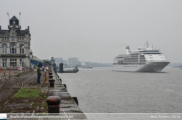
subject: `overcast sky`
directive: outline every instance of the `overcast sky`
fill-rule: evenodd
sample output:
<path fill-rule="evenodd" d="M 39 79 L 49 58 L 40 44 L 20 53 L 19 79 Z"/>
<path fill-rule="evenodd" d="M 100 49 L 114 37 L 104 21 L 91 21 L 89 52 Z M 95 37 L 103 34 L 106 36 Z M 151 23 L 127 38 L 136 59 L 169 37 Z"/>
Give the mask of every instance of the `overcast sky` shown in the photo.
<path fill-rule="evenodd" d="M 35 56 L 39 57 L 40 59 L 44 59 L 52 57 L 61 57 L 64 59 L 71 57 L 78 57 L 82 61 L 100 62 L 107 63 L 112 63 L 115 56 L 124 52 L 126 45 L 129 45 L 131 50 L 135 50 L 139 47 L 143 47 L 145 42 L 148 41 L 150 45 L 160 49 L 164 54 L 167 60 L 171 62 L 182 62 L 182 0 L 0 0 L 0 26 L 4 29 L 8 29 L 8 22 L 7 11 L 10 15 L 10 18 L 15 15 L 19 19 L 19 12 L 21 12 L 21 25 L 23 30 L 30 26 L 31 38 L 31 48 Z"/>

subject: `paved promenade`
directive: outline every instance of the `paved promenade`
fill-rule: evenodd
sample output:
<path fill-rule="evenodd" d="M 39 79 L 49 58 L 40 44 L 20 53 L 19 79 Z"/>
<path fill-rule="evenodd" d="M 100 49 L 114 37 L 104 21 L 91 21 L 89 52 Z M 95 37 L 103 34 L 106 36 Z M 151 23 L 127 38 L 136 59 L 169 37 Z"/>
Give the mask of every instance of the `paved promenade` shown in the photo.
<path fill-rule="evenodd" d="M 56 73 L 53 70 L 53 77 L 55 80 L 55 86 L 50 88 L 49 96 L 59 96 L 61 99 L 60 109 L 60 113 L 63 114 L 69 118 L 67 119 L 73 119 L 79 120 L 79 119 L 83 120 L 87 120 L 87 117 L 85 115 L 76 103 L 74 99 L 71 96 L 65 87 L 60 80 Z M 70 118 L 69 117 L 69 116 L 73 116 Z"/>
<path fill-rule="evenodd" d="M 52 114 L 48 114 L 48 110 L 47 99 L 50 96 L 58 96 L 61 98 L 61 102 L 59 106 L 59 109 L 60 113 L 56 115 L 61 116 L 65 116 L 66 120 L 70 119 L 71 120 L 79 120 L 79 119 L 83 120 L 87 120 L 87 118 L 75 101 L 75 99 L 73 99 L 69 93 L 66 88 L 66 85 L 62 84 L 62 82 L 59 77 L 54 71 L 52 68 L 53 75 L 53 79 L 55 79 L 54 87 L 50 87 L 49 83 L 49 79 L 48 70 L 46 73 L 42 71 L 41 80 L 41 84 L 37 84 L 37 75 L 36 70 L 34 71 L 29 71 L 20 73 L 18 72 L 14 73 L 9 79 L 5 79 L 3 76 L 0 83 L 0 113 L 16 113 L 16 115 L 19 113 L 26 113 L 30 115 L 41 116 L 42 114 L 40 113 L 44 113 L 48 115 Z M 47 120 L 57 120 L 54 118 L 47 118 Z M 45 76 L 46 78 L 47 81 L 45 81 Z"/>

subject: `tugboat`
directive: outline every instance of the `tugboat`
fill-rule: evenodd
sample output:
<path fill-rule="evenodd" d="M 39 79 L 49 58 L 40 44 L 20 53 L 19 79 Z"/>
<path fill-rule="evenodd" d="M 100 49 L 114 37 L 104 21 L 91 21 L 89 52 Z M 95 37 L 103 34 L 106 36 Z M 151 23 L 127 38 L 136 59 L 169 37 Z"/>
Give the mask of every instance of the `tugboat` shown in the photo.
<path fill-rule="evenodd" d="M 79 71 L 76 65 L 74 69 L 63 70 L 63 63 L 60 63 L 59 69 L 60 68 L 58 72 L 59 73 L 77 73 Z"/>

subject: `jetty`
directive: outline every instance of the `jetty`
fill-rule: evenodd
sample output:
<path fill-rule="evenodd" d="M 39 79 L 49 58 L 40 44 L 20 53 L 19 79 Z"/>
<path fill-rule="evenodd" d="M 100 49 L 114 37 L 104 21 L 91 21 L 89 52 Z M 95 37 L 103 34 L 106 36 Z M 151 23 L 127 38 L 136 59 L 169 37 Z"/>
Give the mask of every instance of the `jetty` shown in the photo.
<path fill-rule="evenodd" d="M 41 119 L 41 116 L 48 116 L 44 118 L 46 118 L 49 120 L 54 120 L 60 116 L 61 117 L 65 117 L 65 119 L 82 120 L 87 120 L 86 116 L 79 107 L 79 103 L 77 97 L 72 97 L 69 93 L 67 89 L 67 85 L 62 83 L 63 80 L 58 75 L 55 71 L 53 67 L 50 67 L 49 69 L 44 72 L 42 72 L 41 79 L 41 84 L 37 84 L 37 74 L 36 70 L 31 69 L 27 69 L 20 71 L 13 71 L 10 75 L 8 70 L 7 69 L 5 74 L 3 71 L 1 72 L 0 87 L 0 113 L 9 113 L 8 115 L 8 119 L 10 119 L 10 114 L 12 116 L 11 117 L 16 116 L 20 113 L 25 115 L 31 116 L 33 115 L 37 120 L 36 116 L 39 116 Z M 53 115 L 58 117 L 54 117 L 56 118 L 51 117 L 49 117 Z M 17 119 L 21 120 L 21 117 Z"/>

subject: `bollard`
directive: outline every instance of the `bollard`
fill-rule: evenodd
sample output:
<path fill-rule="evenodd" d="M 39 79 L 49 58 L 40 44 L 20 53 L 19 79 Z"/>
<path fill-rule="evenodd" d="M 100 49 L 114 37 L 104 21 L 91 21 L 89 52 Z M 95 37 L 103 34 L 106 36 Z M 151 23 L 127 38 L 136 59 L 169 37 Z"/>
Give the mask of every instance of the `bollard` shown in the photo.
<path fill-rule="evenodd" d="M 52 75 L 52 72 L 50 72 L 49 75 Z"/>
<path fill-rule="evenodd" d="M 63 84 L 63 85 L 67 90 L 67 88 L 66 84 Z"/>
<path fill-rule="evenodd" d="M 60 109 L 59 111 L 60 108 L 59 107 L 61 100 L 59 96 L 50 96 L 47 98 L 48 112 L 49 113 L 59 113 Z"/>
<path fill-rule="evenodd" d="M 49 79 L 52 79 L 53 77 L 53 75 L 49 75 Z"/>
<path fill-rule="evenodd" d="M 78 105 L 79 105 L 77 97 L 72 97 L 76 103 Z"/>
<path fill-rule="evenodd" d="M 55 80 L 53 79 L 49 79 L 50 87 L 54 87 L 54 84 Z"/>

